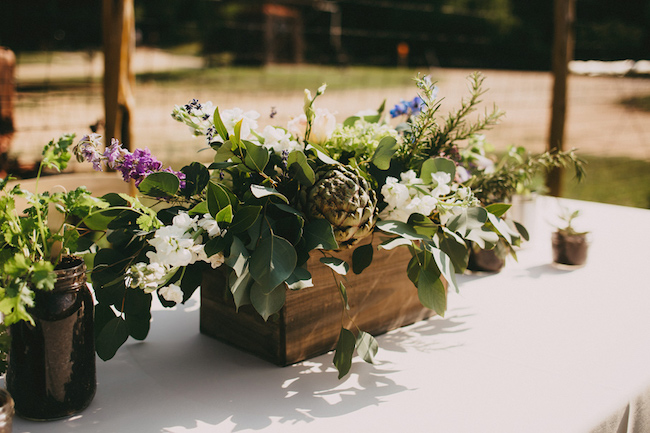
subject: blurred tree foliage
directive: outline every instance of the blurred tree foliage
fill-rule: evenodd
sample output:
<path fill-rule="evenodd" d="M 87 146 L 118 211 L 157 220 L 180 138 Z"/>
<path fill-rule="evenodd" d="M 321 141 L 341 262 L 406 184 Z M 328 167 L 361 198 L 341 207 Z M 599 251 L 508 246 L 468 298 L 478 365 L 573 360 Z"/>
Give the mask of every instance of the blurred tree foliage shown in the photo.
<path fill-rule="evenodd" d="M 406 43 L 409 49 L 408 66 L 488 67 L 520 69 L 549 69 L 553 23 L 553 1 L 503 0 L 225 0 L 135 0 L 138 43 L 163 47 L 193 43 L 201 46 L 203 54 L 218 61 L 260 64 L 266 60 L 264 4 L 278 4 L 299 12 L 304 42 L 304 60 L 313 63 L 334 63 L 338 62 L 385 65 L 398 65 L 397 45 Z M 34 0 L 30 1 L 0 0 L 0 43 L 17 51 L 34 50 L 92 49 L 101 47 L 101 0 Z M 650 58 L 650 0 L 576 0 L 577 12 L 575 58 L 608 60 Z M 278 53 L 287 53 L 292 50 L 291 21 L 279 18 L 273 23 Z M 340 50 L 332 33 L 338 19 L 341 25 Z"/>

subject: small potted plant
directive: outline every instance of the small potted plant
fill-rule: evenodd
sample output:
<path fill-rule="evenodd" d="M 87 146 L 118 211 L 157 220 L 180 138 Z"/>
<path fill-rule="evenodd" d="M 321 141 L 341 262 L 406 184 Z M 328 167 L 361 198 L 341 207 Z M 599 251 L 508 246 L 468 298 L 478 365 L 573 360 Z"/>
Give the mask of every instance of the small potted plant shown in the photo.
<path fill-rule="evenodd" d="M 584 161 L 577 156 L 574 149 L 566 152 L 556 151 L 533 154 L 522 147 L 510 146 L 506 154 L 500 158 L 489 153 L 492 148 L 483 135 L 473 135 L 469 138 L 467 147 L 460 151 L 461 164 L 463 168 L 463 184 L 471 188 L 483 205 L 490 206 L 495 203 L 508 203 L 511 207 L 503 216 L 512 230 L 520 234 L 524 240 L 529 240 L 529 229 L 534 229 L 535 216 L 529 209 L 526 213 L 522 207 L 523 202 L 535 212 L 535 199 L 537 192 L 542 190 L 539 177 L 552 168 L 559 167 L 572 167 L 578 182 L 584 177 Z M 483 249 L 475 245 L 471 252 L 470 262 L 468 269 L 474 271 L 497 272 L 504 266 L 506 256 L 511 255 L 516 258 L 516 253 L 513 247 L 518 244 L 504 244 L 501 238 L 494 249 Z"/>
<path fill-rule="evenodd" d="M 96 390 L 93 316 L 94 299 L 86 283 L 86 267 L 83 257 L 77 253 L 89 250 L 94 243 L 94 232 L 84 222 L 97 211 L 107 209 L 108 204 L 96 198 L 83 186 L 70 191 L 59 188 L 44 192 L 38 192 L 38 183 L 45 168 L 57 171 L 65 169 L 71 156 L 70 147 L 74 140 L 74 134 L 66 134 L 45 146 L 35 183 L 34 191 L 27 191 L 18 184 L 10 184 L 11 177 L 0 181 L 0 225 L 2 232 L 0 243 L 0 311 L 9 334 L 7 359 L 6 385 L 14 400 L 16 413 L 25 418 L 37 420 L 57 419 L 77 413 L 90 405 Z M 27 207 L 18 210 L 25 202 Z"/>
<path fill-rule="evenodd" d="M 578 231 L 574 226 L 574 221 L 580 214 L 579 210 L 570 211 L 564 208 L 559 217 L 564 223 L 562 226 L 558 227 L 556 231 L 552 233 L 552 246 L 553 262 L 557 264 L 573 266 L 581 266 L 585 264 L 587 259 L 589 244 L 588 235 L 588 231 Z"/>

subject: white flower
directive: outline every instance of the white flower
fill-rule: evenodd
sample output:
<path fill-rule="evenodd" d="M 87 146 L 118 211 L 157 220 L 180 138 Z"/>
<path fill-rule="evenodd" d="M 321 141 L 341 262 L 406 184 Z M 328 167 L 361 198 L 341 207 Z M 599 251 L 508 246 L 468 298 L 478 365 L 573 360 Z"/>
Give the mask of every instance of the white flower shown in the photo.
<path fill-rule="evenodd" d="M 306 130 L 307 122 L 306 114 L 302 114 L 290 120 L 287 125 L 287 129 L 290 134 L 294 137 L 299 139 L 303 138 Z"/>
<path fill-rule="evenodd" d="M 381 192 L 389 208 L 397 208 L 404 204 L 409 198 L 409 193 L 408 188 L 404 185 L 398 182 L 396 178 L 390 176 L 386 178 L 386 183 L 382 187 Z"/>
<path fill-rule="evenodd" d="M 235 125 L 240 121 L 242 121 L 240 132 L 240 139 L 249 139 L 252 131 L 258 128 L 257 120 L 261 115 L 257 112 L 253 110 L 244 112 L 241 108 L 235 108 L 230 110 L 225 110 L 221 113 L 220 113 L 222 121 L 227 130 L 230 135 L 234 134 Z"/>
<path fill-rule="evenodd" d="M 129 287 L 134 288 L 138 288 L 142 290 L 146 293 L 151 293 L 164 283 L 167 279 L 168 269 L 167 269 L 159 263 L 154 262 L 149 264 L 143 263 L 137 263 L 131 266 L 127 271 L 127 279 Z"/>
<path fill-rule="evenodd" d="M 322 144 L 328 141 L 336 127 L 336 120 L 333 114 L 326 109 L 319 108 L 315 110 L 315 116 L 313 121 L 309 140 L 317 144 Z"/>
<path fill-rule="evenodd" d="M 417 179 L 417 175 L 414 170 L 409 170 L 406 172 L 404 172 L 400 174 L 402 184 L 416 184 L 420 183 L 421 185 L 422 181 L 418 178 Z"/>
<path fill-rule="evenodd" d="M 183 293 L 179 286 L 173 284 L 160 288 L 159 291 L 160 295 L 166 300 L 171 302 L 180 303 L 183 301 Z"/>
<path fill-rule="evenodd" d="M 433 182 L 437 184 L 436 185 L 431 192 L 431 195 L 438 197 L 446 195 L 451 192 L 451 187 L 448 185 L 451 181 L 451 177 L 449 173 L 443 172 L 437 172 L 431 174 Z"/>
<path fill-rule="evenodd" d="M 203 215 L 202 219 L 198 221 L 197 225 L 207 233 L 208 237 L 213 238 L 221 235 L 221 230 L 218 224 L 210 214 L 207 213 Z"/>
<path fill-rule="evenodd" d="M 302 146 L 296 141 L 291 139 L 291 134 L 283 129 L 267 125 L 264 129 L 261 134 L 264 139 L 263 148 L 271 149 L 276 153 L 280 154 L 284 151 L 302 150 Z"/>

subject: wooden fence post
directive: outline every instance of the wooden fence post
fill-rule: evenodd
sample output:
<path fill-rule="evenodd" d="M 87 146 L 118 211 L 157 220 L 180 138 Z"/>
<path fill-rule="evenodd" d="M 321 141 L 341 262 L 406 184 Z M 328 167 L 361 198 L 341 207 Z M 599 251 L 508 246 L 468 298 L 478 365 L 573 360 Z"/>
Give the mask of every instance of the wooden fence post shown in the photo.
<path fill-rule="evenodd" d="M 573 26 L 575 18 L 575 0 L 554 0 L 554 34 L 552 66 L 554 79 L 552 99 L 552 109 L 548 147 L 549 151 L 562 151 L 564 146 L 564 135 L 567 106 L 567 92 L 568 64 L 573 54 Z M 549 195 L 560 196 L 563 182 L 563 171 L 557 168 L 550 171 L 547 177 L 546 184 L 549 189 Z"/>
<path fill-rule="evenodd" d="M 12 50 L 4 47 L 0 47 L 0 176 L 5 178 L 8 159 L 8 154 L 11 148 L 11 144 L 14 132 L 14 104 L 16 88 L 15 85 L 15 75 L 16 57 Z"/>
<path fill-rule="evenodd" d="M 132 127 L 135 102 L 133 91 L 135 84 L 135 78 L 131 65 L 132 56 L 135 50 L 135 30 L 134 5 L 133 0 L 103 0 L 103 29 L 104 51 L 104 79 L 103 83 L 105 116 L 105 131 L 104 140 L 106 145 L 110 144 L 110 138 L 116 138 L 122 142 L 124 147 L 128 149 L 132 149 Z"/>

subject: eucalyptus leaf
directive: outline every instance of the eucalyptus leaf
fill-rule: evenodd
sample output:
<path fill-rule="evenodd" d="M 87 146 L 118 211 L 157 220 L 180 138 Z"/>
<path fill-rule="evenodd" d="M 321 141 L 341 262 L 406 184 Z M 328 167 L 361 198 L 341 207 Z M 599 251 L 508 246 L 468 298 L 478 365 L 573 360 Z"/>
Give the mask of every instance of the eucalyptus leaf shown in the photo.
<path fill-rule="evenodd" d="M 303 237 L 305 241 L 305 246 L 308 251 L 314 249 L 336 250 L 339 247 L 334 235 L 333 229 L 330 223 L 324 219 L 316 219 L 309 222 L 305 227 Z"/>
<path fill-rule="evenodd" d="M 432 182 L 432 174 L 440 172 L 444 172 L 449 174 L 451 179 L 454 179 L 456 170 L 455 162 L 447 158 L 430 158 L 425 160 L 422 166 L 421 170 L 420 177 L 424 182 L 428 184 Z"/>
<path fill-rule="evenodd" d="M 235 234 L 237 234 L 245 231 L 253 225 L 257 218 L 260 213 L 262 206 L 240 206 L 237 212 L 233 217 L 232 222 L 229 228 L 229 231 Z"/>
<path fill-rule="evenodd" d="M 273 235 L 261 240 L 257 247 L 253 252 L 250 259 L 250 273 L 260 287 L 262 292 L 269 292 L 285 280 L 292 274 L 297 262 L 297 256 L 293 245 L 286 240 L 277 236 Z"/>
<path fill-rule="evenodd" d="M 167 172 L 155 172 L 150 174 L 139 184 L 138 189 L 142 194 L 152 197 L 161 198 L 166 198 L 174 196 L 178 191 L 180 184 L 180 180 L 175 174 Z"/>
<path fill-rule="evenodd" d="M 354 335 L 350 330 L 341 327 L 339 338 L 336 347 L 333 362 L 338 371 L 338 378 L 340 379 L 349 373 L 351 366 L 355 348 L 356 346 L 356 339 Z"/>
<path fill-rule="evenodd" d="M 225 259 L 225 264 L 229 267 L 233 269 L 238 276 L 241 276 L 248 265 L 249 253 L 245 246 L 239 237 L 234 236 L 231 243 L 230 248 L 230 253 Z"/>
<path fill-rule="evenodd" d="M 286 285 L 283 283 L 279 285 L 272 290 L 267 292 L 263 287 L 256 283 L 254 283 L 250 290 L 250 299 L 251 303 L 258 313 L 262 316 L 265 321 L 272 315 L 280 311 L 286 299 Z"/>
<path fill-rule="evenodd" d="M 212 181 L 208 183 L 207 202 L 208 210 L 212 217 L 214 218 L 220 210 L 230 205 L 235 212 L 239 204 L 237 197 L 227 188 L 223 185 Z"/>
<path fill-rule="evenodd" d="M 352 258 L 352 269 L 355 274 L 359 274 L 371 264 L 373 259 L 374 249 L 372 244 L 366 244 L 358 247 L 353 251 Z"/>
<path fill-rule="evenodd" d="M 374 364 L 374 360 L 379 348 L 378 344 L 375 338 L 370 334 L 364 331 L 360 331 L 357 337 L 356 342 L 356 348 L 357 352 L 365 362 L 369 363 Z"/>
<path fill-rule="evenodd" d="M 125 343 L 129 336 L 128 328 L 124 320 L 120 317 L 115 317 L 108 322 L 102 329 L 97 336 L 95 344 L 97 354 L 102 360 L 106 361 L 113 358 L 119 348 Z"/>
<path fill-rule="evenodd" d="M 412 244 L 412 241 L 408 239 L 401 237 L 396 237 L 383 241 L 379 246 L 379 248 L 387 250 L 391 250 L 397 247 L 402 246 L 407 246 Z"/>
<path fill-rule="evenodd" d="M 246 265 L 239 276 L 234 272 L 230 273 L 229 284 L 230 290 L 233 296 L 233 299 L 237 310 L 243 305 L 247 305 L 251 303 L 250 295 L 251 287 L 254 281 L 248 271 L 248 267 Z"/>
<path fill-rule="evenodd" d="M 181 171 L 185 176 L 185 188 L 183 189 L 183 193 L 187 198 L 202 193 L 208 184 L 210 179 L 210 172 L 204 165 L 198 162 L 192 162 L 192 163 L 182 168 Z"/>
<path fill-rule="evenodd" d="M 431 242 L 425 242 L 424 244 L 426 249 L 431 255 L 438 269 L 447 282 L 449 288 L 459 292 L 455 276 L 455 269 L 452 260 L 445 252 L 440 249 L 435 247 Z"/>
<path fill-rule="evenodd" d="M 289 153 L 287 161 L 287 167 L 295 172 L 296 177 L 303 185 L 310 186 L 314 184 L 315 180 L 315 174 L 313 168 L 309 164 L 306 156 L 301 150 L 296 150 Z"/>
<path fill-rule="evenodd" d="M 125 321 L 129 335 L 133 338 L 140 341 L 144 340 L 147 336 L 150 329 L 151 315 L 149 314 L 139 315 L 141 314 L 130 314 L 126 313 L 125 316 Z"/>
<path fill-rule="evenodd" d="M 382 220 L 377 222 L 376 227 L 385 232 L 397 235 L 409 240 L 425 240 L 429 239 L 428 237 L 417 233 L 411 226 L 403 222 L 399 221 L 386 220 Z"/>
<path fill-rule="evenodd" d="M 399 147 L 397 140 L 391 136 L 387 136 L 382 138 L 378 144 L 377 148 L 372 156 L 371 161 L 375 166 L 381 170 L 388 170 L 390 167 L 390 163 L 393 156 Z"/>

